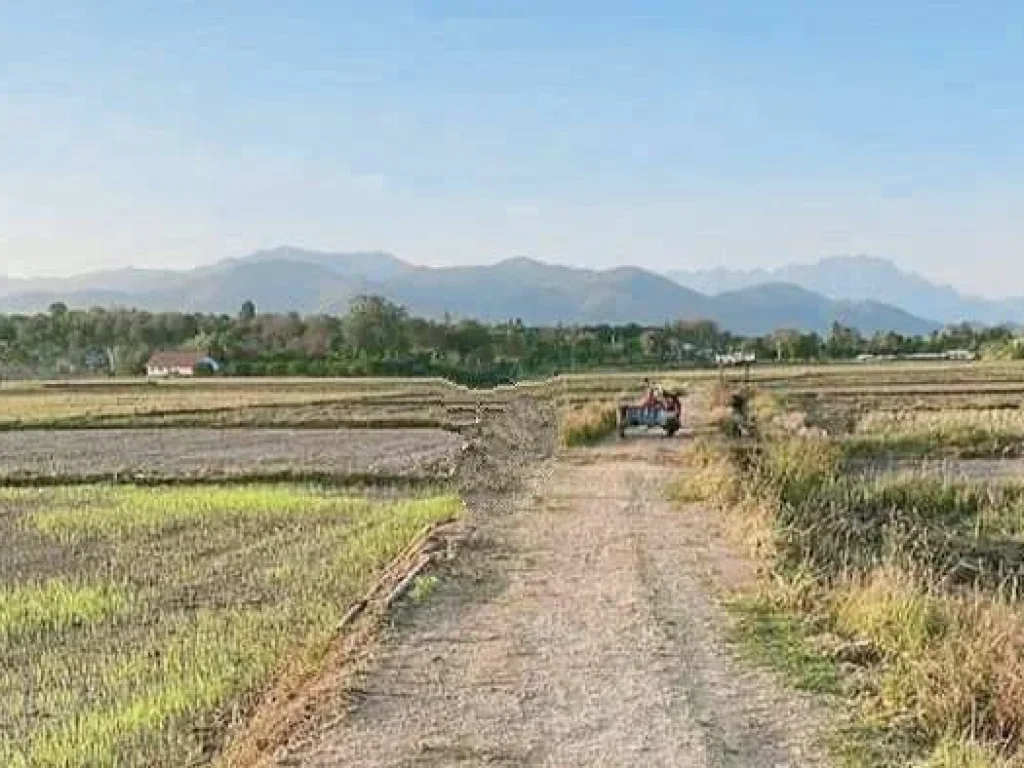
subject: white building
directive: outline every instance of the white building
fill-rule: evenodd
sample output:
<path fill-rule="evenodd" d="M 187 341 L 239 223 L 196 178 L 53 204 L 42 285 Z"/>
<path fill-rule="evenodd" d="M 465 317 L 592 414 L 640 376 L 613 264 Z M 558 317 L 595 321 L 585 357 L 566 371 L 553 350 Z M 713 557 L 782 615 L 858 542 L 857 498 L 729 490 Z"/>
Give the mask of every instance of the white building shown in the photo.
<path fill-rule="evenodd" d="M 219 364 L 207 354 L 202 352 L 174 351 L 157 351 L 151 356 L 146 365 L 146 372 L 148 377 L 190 377 L 196 374 L 197 369 L 206 368 L 213 372 L 219 371 Z"/>

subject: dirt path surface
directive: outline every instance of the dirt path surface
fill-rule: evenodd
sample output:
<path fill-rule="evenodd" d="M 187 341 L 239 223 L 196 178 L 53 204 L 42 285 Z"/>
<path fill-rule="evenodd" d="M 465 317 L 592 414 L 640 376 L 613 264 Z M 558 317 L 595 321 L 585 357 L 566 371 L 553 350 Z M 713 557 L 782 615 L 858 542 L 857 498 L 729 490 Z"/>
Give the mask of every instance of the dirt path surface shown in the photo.
<path fill-rule="evenodd" d="M 539 466 L 506 511 L 476 519 L 476 539 L 424 605 L 403 608 L 362 675 L 347 680 L 334 712 L 323 713 L 279 755 L 278 765 L 327 766 L 798 766 L 819 765 L 809 702 L 781 691 L 770 678 L 739 663 L 723 638 L 725 619 L 713 595 L 718 584 L 744 577 L 745 565 L 728 554 L 698 511 L 683 512 L 664 500 L 665 468 L 679 442 L 641 438 L 633 442 L 565 455 Z"/>

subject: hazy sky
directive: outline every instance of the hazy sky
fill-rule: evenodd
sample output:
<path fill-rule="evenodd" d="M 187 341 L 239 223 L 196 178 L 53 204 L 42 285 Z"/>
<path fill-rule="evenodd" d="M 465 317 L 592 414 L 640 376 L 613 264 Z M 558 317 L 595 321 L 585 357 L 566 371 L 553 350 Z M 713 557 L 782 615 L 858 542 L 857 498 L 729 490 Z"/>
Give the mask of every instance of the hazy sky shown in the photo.
<path fill-rule="evenodd" d="M 184 267 L 283 243 L 328 249 L 386 249 L 418 263 L 447 264 L 492 261 L 514 254 L 598 267 L 632 263 L 659 269 L 719 266 L 767 266 L 843 253 L 870 253 L 980 293 L 1024 295 L 1024 7 L 1019 2 L 884 0 L 853 2 L 706 2 L 594 0 L 266 1 L 0 0 L 0 275 L 58 274 L 119 265 Z"/>

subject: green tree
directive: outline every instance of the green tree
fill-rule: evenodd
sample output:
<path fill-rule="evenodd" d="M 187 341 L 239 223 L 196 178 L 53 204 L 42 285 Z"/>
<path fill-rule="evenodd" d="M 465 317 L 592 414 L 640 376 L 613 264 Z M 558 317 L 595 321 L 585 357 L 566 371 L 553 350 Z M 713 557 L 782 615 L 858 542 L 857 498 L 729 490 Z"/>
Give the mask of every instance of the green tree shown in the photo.
<path fill-rule="evenodd" d="M 378 359 L 405 353 L 408 349 L 408 337 L 405 331 L 407 314 L 404 308 L 380 296 L 360 296 L 353 300 L 350 310 L 343 323 L 345 337 L 352 349 Z"/>
<path fill-rule="evenodd" d="M 857 355 L 862 345 L 862 341 L 857 331 L 836 321 L 832 325 L 826 345 L 826 352 L 832 359 L 848 359 Z"/>

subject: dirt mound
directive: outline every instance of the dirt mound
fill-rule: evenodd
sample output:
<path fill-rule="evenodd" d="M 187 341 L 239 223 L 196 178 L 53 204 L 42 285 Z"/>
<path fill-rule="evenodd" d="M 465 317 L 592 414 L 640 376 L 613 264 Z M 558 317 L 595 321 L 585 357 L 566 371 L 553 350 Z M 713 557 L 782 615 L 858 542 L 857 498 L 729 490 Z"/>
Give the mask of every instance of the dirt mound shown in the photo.
<path fill-rule="evenodd" d="M 463 495 L 479 493 L 502 493 L 514 488 L 522 473 L 522 469 L 532 462 L 552 455 L 556 445 L 556 414 L 552 403 L 523 394 L 512 399 L 504 411 L 481 419 L 466 435 L 467 439 L 454 469 L 455 484 Z"/>

